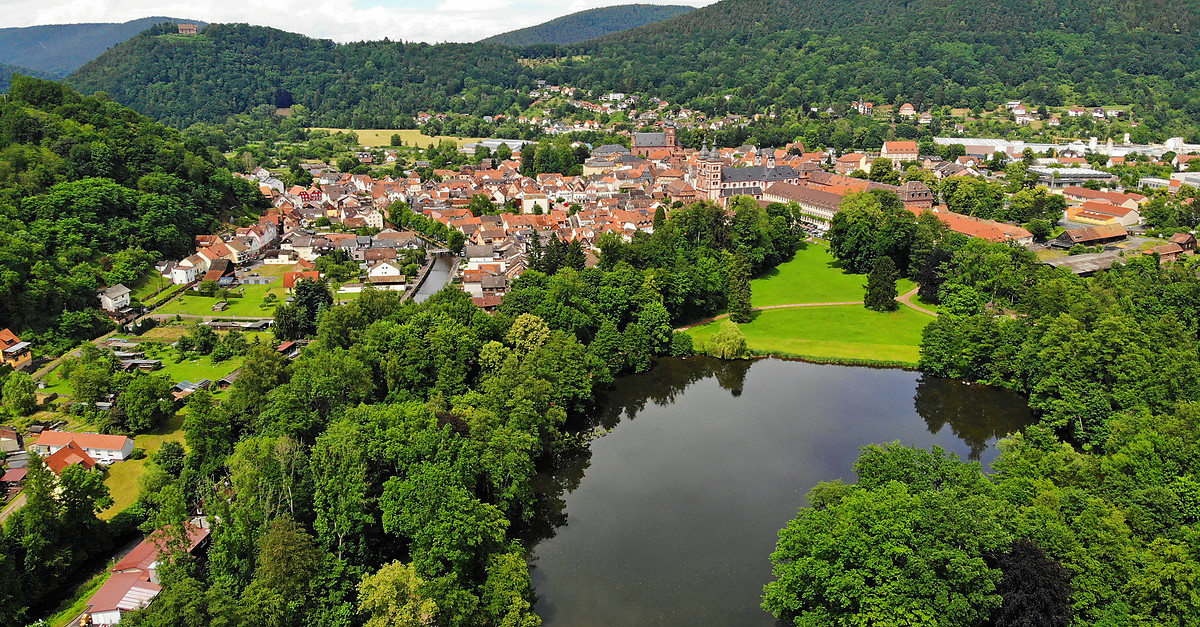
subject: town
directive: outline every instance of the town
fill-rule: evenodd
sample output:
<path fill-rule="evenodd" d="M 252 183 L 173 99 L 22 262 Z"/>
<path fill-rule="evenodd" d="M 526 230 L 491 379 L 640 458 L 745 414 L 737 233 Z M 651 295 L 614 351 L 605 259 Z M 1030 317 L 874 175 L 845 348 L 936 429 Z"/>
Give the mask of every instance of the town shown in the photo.
<path fill-rule="evenodd" d="M 368 173 L 350 173 L 324 161 L 301 164 L 312 184 L 287 184 L 284 170 L 256 167 L 242 175 L 271 206 L 255 222 L 196 237 L 192 255 L 155 262 L 153 276 L 138 286 L 108 285 L 96 293 L 97 305 L 119 330 L 96 340 L 99 351 L 121 371 L 166 374 L 172 384 L 160 414 L 172 424 L 148 451 L 132 437 L 92 433 L 99 412 L 113 412 L 119 396 L 105 391 L 84 398 L 65 370 L 80 367 L 78 354 L 34 360 L 35 346 L 5 328 L 0 334 L 5 363 L 17 371 L 36 372 L 36 421 L 0 428 L 7 461 L 2 481 L 10 499 L 0 518 L 20 509 L 30 449 L 43 456 L 46 467 L 59 476 L 67 466 L 107 471 L 117 509 L 133 500 L 142 457 L 180 439 L 177 413 L 199 389 L 219 395 L 236 381 L 248 346 L 264 345 L 291 360 L 300 355 L 306 340 L 272 334 L 277 306 L 294 302 L 307 284 L 327 287 L 335 303 L 350 303 L 367 292 L 391 291 L 420 301 L 448 285 L 466 292 L 483 312 L 496 312 L 513 282 L 539 263 L 543 251 L 559 246 L 577 249 L 580 269 L 597 265 L 605 240 L 630 243 L 653 233 L 657 221 L 697 202 L 726 208 L 738 197 L 748 197 L 764 208 L 781 204 L 813 242 L 825 238 L 847 195 L 876 190 L 893 194 L 914 217 L 930 212 L 955 233 L 992 242 L 1008 242 L 1034 250 L 1043 262 L 1087 277 L 1132 255 L 1155 255 L 1165 263 L 1195 252 L 1196 239 L 1187 229 L 1148 228 L 1142 211 L 1155 198 L 1191 204 L 1200 185 L 1200 146 L 1175 139 L 1161 145 L 1072 140 L 1059 143 L 938 136 L 925 150 L 914 140 L 886 141 L 872 151 L 841 151 L 794 142 L 782 146 L 684 147 L 679 130 L 743 124 L 736 116 L 716 122 L 694 121 L 686 109 L 666 120 L 643 114 L 635 117 L 643 126 L 624 135 L 629 145 L 571 143 L 571 150 L 586 152 L 577 174 L 544 172 L 524 176 L 539 144 L 530 140 L 486 139 L 457 147 L 464 154 L 503 154 L 448 169 L 417 160 L 404 177 L 374 174 L 373 166 L 390 166 L 403 158 L 395 151 L 378 152 L 365 145 L 352 156 Z M 159 592 L 155 567 L 162 542 L 153 535 L 118 564 L 87 603 L 94 624 L 117 624 L 122 613 L 143 607 Z M 955 195 L 957 179 L 998 189 L 991 211 L 968 207 Z M 1129 162 L 1171 169 L 1169 177 L 1144 177 L 1130 189 L 1113 170 Z M 572 124 L 536 118 L 519 121 L 543 127 L 546 135 L 604 130 L 595 120 Z M 626 110 L 638 100 L 609 93 L 600 105 L 571 99 L 574 108 L 605 114 Z M 1038 192 L 1049 208 L 1028 220 L 1004 209 Z M 199 515 L 187 524 L 188 551 L 203 550 L 208 535 L 207 520 Z M 929 124 L 929 116 L 905 104 L 896 115 Z M 1008 103 L 1018 124 L 1034 120 L 1019 103 Z M 867 116 L 879 111 L 873 104 L 854 102 L 849 109 Z M 434 125 L 440 117 L 422 113 L 417 123 Z M 1115 116 L 1101 110 L 1081 113 L 1104 119 Z M 215 358 L 224 349 L 233 358 Z"/>

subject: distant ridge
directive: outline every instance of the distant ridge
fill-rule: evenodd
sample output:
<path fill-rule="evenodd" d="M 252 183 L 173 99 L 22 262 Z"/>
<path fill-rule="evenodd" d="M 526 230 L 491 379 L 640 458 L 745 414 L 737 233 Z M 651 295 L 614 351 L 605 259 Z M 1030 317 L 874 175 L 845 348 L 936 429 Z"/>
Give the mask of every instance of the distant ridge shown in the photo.
<path fill-rule="evenodd" d="M 149 17 L 122 23 L 96 23 L 62 24 L 0 28 L 0 63 L 29 69 L 36 75 L 57 78 L 63 78 L 114 45 L 121 43 L 154 25 L 167 22 L 205 24 L 199 21 L 165 17 Z M 7 73 L 3 84 L 7 87 Z"/>
<path fill-rule="evenodd" d="M 494 43 L 512 46 L 520 46 L 542 44 L 571 44 L 642 26 L 688 13 L 696 9 L 690 6 L 635 4 L 630 4 L 587 10 L 571 14 L 537 25 L 500 34 L 481 40 L 481 43 Z"/>
<path fill-rule="evenodd" d="M 6 92 L 10 85 L 10 78 L 13 74 L 17 74 L 42 78 L 51 78 L 44 73 L 28 68 L 0 63 L 0 92 Z"/>

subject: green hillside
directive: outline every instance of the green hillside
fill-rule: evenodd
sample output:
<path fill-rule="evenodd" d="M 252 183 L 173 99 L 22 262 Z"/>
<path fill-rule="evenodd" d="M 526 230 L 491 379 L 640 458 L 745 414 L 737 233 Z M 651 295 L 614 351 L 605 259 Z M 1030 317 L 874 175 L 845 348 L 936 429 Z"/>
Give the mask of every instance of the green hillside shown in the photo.
<path fill-rule="evenodd" d="M 280 106 L 302 105 L 315 112 L 314 125 L 327 127 L 394 128 L 420 110 L 483 114 L 506 110 L 515 100 L 519 77 L 527 88 L 532 81 L 520 67 L 516 50 L 496 45 L 363 42 L 342 45 L 266 27 L 237 24 L 210 24 L 200 35 L 184 36 L 169 34 L 163 28 L 151 29 L 104 53 L 68 78 L 68 82 L 83 93 L 101 91 L 151 117 L 180 127 L 199 121 L 218 121 L 261 105 Z"/>
<path fill-rule="evenodd" d="M 19 75 L 32 76 L 42 78 L 49 78 L 49 76 L 41 72 L 23 67 L 0 63 L 0 92 L 8 91 L 10 83 L 10 79 L 12 75 Z"/>
<path fill-rule="evenodd" d="M 45 25 L 22 27 L 0 28 L 0 63 L 20 66 L 49 77 L 62 78 L 74 71 L 112 46 L 124 41 L 155 24 L 184 22 L 200 24 L 204 22 L 164 17 L 148 17 L 121 23 L 90 23 Z"/>
<path fill-rule="evenodd" d="M 513 46 L 522 46 L 538 44 L 572 44 L 675 17 L 693 11 L 694 7 L 666 5 L 630 4 L 586 10 L 568 15 L 537 25 L 500 34 L 485 39 L 480 43 L 492 43 Z"/>
<path fill-rule="evenodd" d="M 309 109 L 315 125 L 381 129 L 404 125 L 410 115 L 423 110 L 490 115 L 528 104 L 522 93 L 536 78 L 591 90 L 645 93 L 712 114 L 803 110 L 810 105 L 845 105 L 856 98 L 895 104 L 909 101 L 921 108 L 987 106 L 1018 98 L 1042 105 L 1127 105 L 1148 131 L 1194 138 L 1200 118 L 1200 0 L 1051 0 L 1034 4 L 1018 0 L 725 0 L 677 17 L 577 44 L 529 46 L 517 49 L 486 44 L 411 44 L 383 41 L 341 45 L 267 28 L 238 25 L 212 25 L 199 37 L 140 35 L 110 50 L 69 77 L 71 84 L 85 92 L 101 90 L 146 114 L 172 124 L 213 121 L 263 105 L 300 104 Z"/>
<path fill-rule="evenodd" d="M 253 186 L 232 176 L 221 153 L 203 146 L 185 146 L 181 133 L 104 98 L 82 97 L 59 83 L 18 76 L 0 104 L 0 277 L 0 328 L 7 327 L 36 342 L 37 350 L 52 353 L 81 339 L 94 336 L 109 323 L 97 311 L 96 288 L 121 283 L 132 285 L 159 259 L 178 259 L 191 253 L 194 235 L 211 232 L 222 221 L 265 207 L 264 199 Z"/>

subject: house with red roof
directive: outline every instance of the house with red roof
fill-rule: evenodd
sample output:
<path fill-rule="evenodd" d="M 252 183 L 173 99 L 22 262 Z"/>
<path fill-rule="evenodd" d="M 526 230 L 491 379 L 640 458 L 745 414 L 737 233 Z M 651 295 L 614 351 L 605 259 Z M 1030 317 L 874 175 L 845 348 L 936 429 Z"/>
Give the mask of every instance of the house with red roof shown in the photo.
<path fill-rule="evenodd" d="M 0 349 L 3 353 L 3 363 L 11 367 L 15 370 L 22 370 L 32 363 L 31 343 L 23 341 L 9 329 L 0 330 Z"/>
<path fill-rule="evenodd" d="M 292 290 L 297 282 L 304 280 L 319 281 L 319 273 L 316 271 L 298 271 L 296 272 L 285 272 L 283 278 L 282 284 L 285 289 Z"/>
<path fill-rule="evenodd" d="M 59 431 L 43 431 L 33 446 L 38 453 L 44 456 L 50 456 L 74 443 L 96 462 L 106 464 L 127 459 L 132 455 L 135 441 L 127 436 Z"/>
<path fill-rule="evenodd" d="M 49 469 L 53 471 L 56 475 L 60 475 L 67 466 L 80 465 L 86 470 L 90 470 L 96 465 L 96 461 L 81 447 L 72 440 L 65 446 L 59 449 L 54 453 L 45 458 L 44 462 Z"/>
<path fill-rule="evenodd" d="M 112 574 L 88 601 L 85 609 L 92 625 L 114 625 L 119 623 L 124 613 L 146 608 L 161 590 L 158 571 L 162 553 L 168 550 L 166 533 L 160 530 L 150 535 L 111 568 Z M 206 548 L 210 531 L 201 519 L 186 524 L 186 548 L 189 554 L 194 554 Z"/>
<path fill-rule="evenodd" d="M 884 143 L 879 157 L 891 159 L 898 168 L 903 161 L 916 161 L 918 158 L 918 147 L 916 141 L 890 141 Z"/>

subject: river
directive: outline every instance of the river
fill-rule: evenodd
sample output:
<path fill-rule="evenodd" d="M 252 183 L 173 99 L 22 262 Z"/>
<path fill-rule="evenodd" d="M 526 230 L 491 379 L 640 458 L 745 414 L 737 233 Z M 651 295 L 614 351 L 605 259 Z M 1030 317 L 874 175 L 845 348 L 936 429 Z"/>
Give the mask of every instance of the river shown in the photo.
<path fill-rule="evenodd" d="M 1011 392 L 895 370 L 820 365 L 776 359 L 736 362 L 691 358 L 661 360 L 650 373 L 622 378 L 583 427 L 611 430 L 539 477 L 540 510 L 526 535 L 533 545 L 531 574 L 537 598 L 535 609 L 548 625 L 774 625 L 774 618 L 759 608 L 761 590 L 772 574 L 769 559 L 779 532 L 805 503 L 805 495 L 817 482 L 835 479 L 854 481 L 853 464 L 862 445 L 894 441 L 925 447 L 938 446 L 987 465 L 994 459 L 996 439 L 1033 421 L 1023 398 Z"/>
<path fill-rule="evenodd" d="M 452 265 L 456 259 L 452 256 L 446 255 L 440 255 L 433 258 L 433 266 L 421 286 L 413 297 L 416 302 L 423 302 L 431 296 L 441 290 L 449 281 L 451 277 Z"/>

